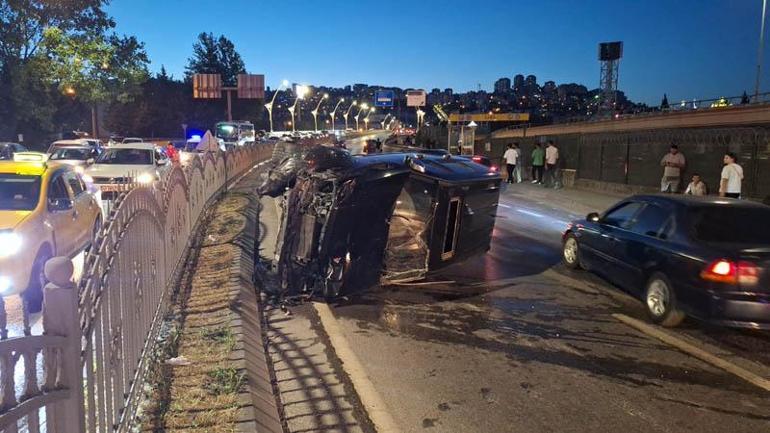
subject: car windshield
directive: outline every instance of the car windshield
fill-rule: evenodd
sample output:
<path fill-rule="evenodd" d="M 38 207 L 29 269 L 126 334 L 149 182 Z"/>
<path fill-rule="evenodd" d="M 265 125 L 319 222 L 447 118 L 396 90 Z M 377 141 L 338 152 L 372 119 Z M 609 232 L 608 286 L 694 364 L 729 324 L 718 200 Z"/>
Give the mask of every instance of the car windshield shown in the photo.
<path fill-rule="evenodd" d="M 99 164 L 110 164 L 133 165 L 153 165 L 152 150 L 146 149 L 117 149 L 113 148 L 106 151 L 100 156 L 96 162 Z"/>
<path fill-rule="evenodd" d="M 52 153 L 49 160 L 86 160 L 90 157 L 91 149 L 85 148 L 80 149 L 64 148 L 59 148 Z"/>
<path fill-rule="evenodd" d="M 35 208 L 37 204 L 39 196 L 41 180 L 40 176 L 9 174 L 0 174 L 0 211 L 17 210 L 31 210 Z"/>
<path fill-rule="evenodd" d="M 709 243 L 749 244 L 754 245 L 770 245 L 770 233 L 767 229 L 767 224 L 770 219 L 770 207 L 741 207 L 712 206 L 697 208 L 690 212 L 690 220 L 692 224 L 693 236 L 698 240 Z"/>
<path fill-rule="evenodd" d="M 216 128 L 216 137 L 224 139 L 236 139 L 238 136 L 238 126 L 231 124 L 219 124 Z"/>

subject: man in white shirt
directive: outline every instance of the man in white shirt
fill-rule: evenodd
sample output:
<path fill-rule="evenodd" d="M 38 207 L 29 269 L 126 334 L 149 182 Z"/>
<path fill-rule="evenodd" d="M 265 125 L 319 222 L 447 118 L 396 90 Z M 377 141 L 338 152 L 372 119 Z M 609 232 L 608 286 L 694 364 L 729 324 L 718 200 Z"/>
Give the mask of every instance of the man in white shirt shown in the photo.
<path fill-rule="evenodd" d="M 559 158 L 559 153 L 558 149 L 554 144 L 552 140 L 548 140 L 545 152 L 545 160 L 546 164 L 545 169 L 545 187 L 557 187 L 557 166 Z"/>
<path fill-rule="evenodd" d="M 508 144 L 508 147 L 503 156 L 503 158 L 506 164 L 507 174 L 507 183 L 514 184 L 514 171 L 517 164 L 519 155 L 515 148 L 513 144 Z"/>
<path fill-rule="evenodd" d="M 721 197 L 737 198 L 741 198 L 741 191 L 742 181 L 744 177 L 743 170 L 741 166 L 737 164 L 737 156 L 732 152 L 727 152 L 723 159 L 725 165 L 721 174 L 721 179 L 719 192 Z"/>
<path fill-rule="evenodd" d="M 664 167 L 664 173 L 661 182 L 661 192 L 677 193 L 679 189 L 682 169 L 684 169 L 686 162 L 684 155 L 678 151 L 678 146 L 674 144 L 670 146 L 670 151 L 661 160 L 661 166 Z"/>

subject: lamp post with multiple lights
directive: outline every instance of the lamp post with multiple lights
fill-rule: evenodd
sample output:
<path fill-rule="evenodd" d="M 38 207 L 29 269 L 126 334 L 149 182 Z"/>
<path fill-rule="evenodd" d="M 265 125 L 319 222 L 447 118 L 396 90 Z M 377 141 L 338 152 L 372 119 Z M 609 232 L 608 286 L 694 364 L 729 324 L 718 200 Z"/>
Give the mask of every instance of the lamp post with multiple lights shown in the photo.
<path fill-rule="evenodd" d="M 310 112 L 314 116 L 315 131 L 318 132 L 318 126 L 317 117 L 319 109 L 323 101 L 329 98 L 329 93 L 325 94 L 320 98 L 318 103 L 315 109 Z"/>
<path fill-rule="evenodd" d="M 269 118 L 270 132 L 272 133 L 274 131 L 273 126 L 272 110 L 277 94 L 281 91 L 282 87 L 288 87 L 288 80 L 283 80 L 280 86 L 276 89 L 270 102 L 264 105 L 267 110 L 268 110 Z"/>
<path fill-rule="evenodd" d="M 343 115 L 345 122 L 345 130 L 349 129 L 348 128 L 348 118 L 351 111 L 353 107 L 357 105 L 357 101 L 354 100 L 351 104 L 347 110 Z"/>
<path fill-rule="evenodd" d="M 361 104 L 360 108 L 356 116 L 354 116 L 354 118 L 356 122 L 356 131 L 360 130 L 359 129 L 359 119 L 362 111 L 367 109 L 369 108 L 368 104 L 364 103 L 362 104 Z"/>
<path fill-rule="evenodd" d="M 365 130 L 368 130 L 368 126 L 369 120 L 370 115 L 375 112 L 375 107 L 371 107 L 368 112 L 364 119 L 365 125 Z"/>
<path fill-rule="evenodd" d="M 300 99 L 303 99 L 308 92 L 307 86 L 301 85 L 296 85 L 295 90 L 296 98 L 294 103 L 289 109 L 291 116 L 291 120 L 292 132 L 296 132 L 295 111 L 298 103 Z"/>
<path fill-rule="evenodd" d="M 335 117 L 337 110 L 341 104 L 346 99 L 342 98 L 341 98 L 336 105 L 334 109 L 330 112 L 332 131 L 335 131 Z"/>

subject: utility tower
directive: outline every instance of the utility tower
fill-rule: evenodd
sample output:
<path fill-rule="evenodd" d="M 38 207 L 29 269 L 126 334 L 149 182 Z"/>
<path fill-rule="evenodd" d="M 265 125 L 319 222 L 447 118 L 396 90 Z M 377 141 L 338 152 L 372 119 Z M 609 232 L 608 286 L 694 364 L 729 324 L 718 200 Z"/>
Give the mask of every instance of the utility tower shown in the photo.
<path fill-rule="evenodd" d="M 614 42 L 599 43 L 599 48 L 598 57 L 601 64 L 600 79 L 600 87 L 602 91 L 602 95 L 600 109 L 601 112 L 610 112 L 615 111 L 618 86 L 619 64 L 622 56 L 623 46 L 622 40 Z"/>

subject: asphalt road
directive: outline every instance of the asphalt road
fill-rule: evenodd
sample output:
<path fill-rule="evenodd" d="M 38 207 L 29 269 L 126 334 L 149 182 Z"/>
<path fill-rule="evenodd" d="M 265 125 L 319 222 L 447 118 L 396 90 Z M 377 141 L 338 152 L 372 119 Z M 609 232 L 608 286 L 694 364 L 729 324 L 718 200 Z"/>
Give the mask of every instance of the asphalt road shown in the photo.
<path fill-rule="evenodd" d="M 591 274 L 566 270 L 560 263 L 560 235 L 568 220 L 608 206 L 615 198 L 568 191 L 553 191 L 530 185 L 514 185 L 502 192 L 492 249 L 485 255 L 449 269 L 431 285 L 380 288 L 332 307 L 343 336 L 366 370 L 366 374 L 403 432 L 478 432 L 770 432 L 770 393 L 641 333 L 614 319 L 613 312 L 644 319 L 642 305 Z M 674 334 L 766 375 L 770 357 L 770 340 L 766 334 L 715 329 L 690 321 Z M 310 333 L 323 333 L 322 324 L 312 321 Z"/>

